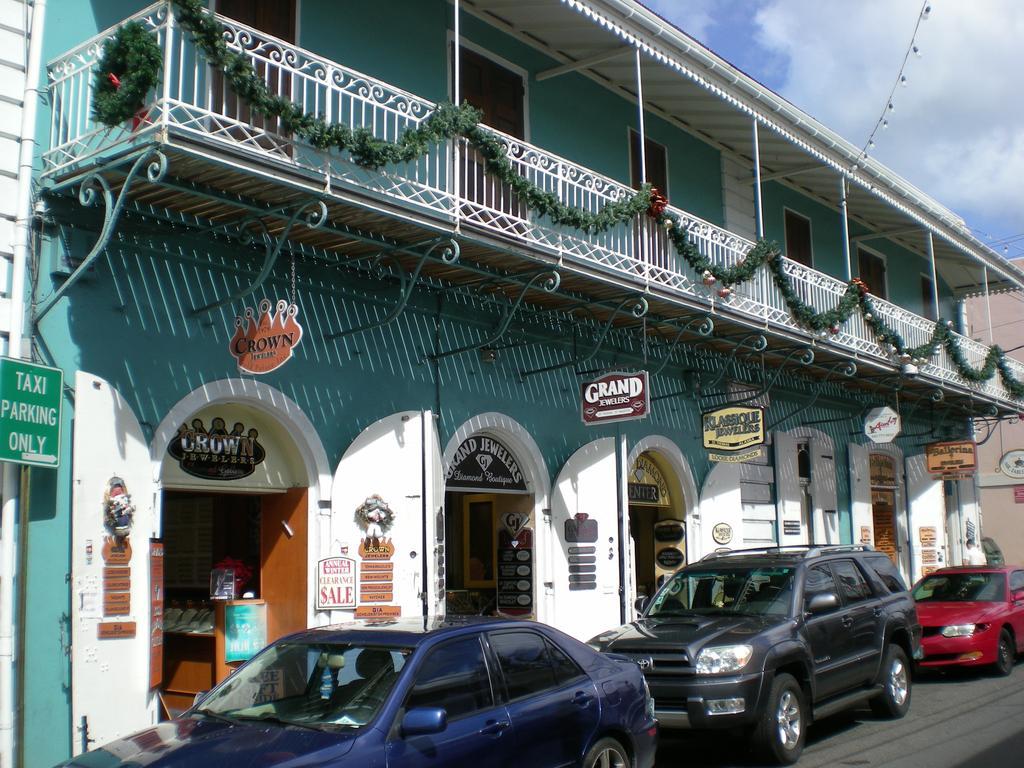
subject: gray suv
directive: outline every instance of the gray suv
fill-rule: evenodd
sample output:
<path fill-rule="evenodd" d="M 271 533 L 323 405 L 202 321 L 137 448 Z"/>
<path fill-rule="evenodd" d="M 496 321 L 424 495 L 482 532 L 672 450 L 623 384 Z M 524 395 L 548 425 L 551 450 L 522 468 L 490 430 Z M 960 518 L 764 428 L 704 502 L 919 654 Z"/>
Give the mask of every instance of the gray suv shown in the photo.
<path fill-rule="evenodd" d="M 799 546 L 715 553 L 680 570 L 664 583 L 636 621 L 592 638 L 591 647 L 631 658 L 642 668 L 655 701 L 656 715 L 663 728 L 745 728 L 763 757 L 780 764 L 794 763 L 802 752 L 809 723 L 818 718 L 866 703 L 881 717 L 900 718 L 909 710 L 911 694 L 911 659 L 919 655 L 920 630 L 912 597 L 888 556 L 864 546 Z"/>

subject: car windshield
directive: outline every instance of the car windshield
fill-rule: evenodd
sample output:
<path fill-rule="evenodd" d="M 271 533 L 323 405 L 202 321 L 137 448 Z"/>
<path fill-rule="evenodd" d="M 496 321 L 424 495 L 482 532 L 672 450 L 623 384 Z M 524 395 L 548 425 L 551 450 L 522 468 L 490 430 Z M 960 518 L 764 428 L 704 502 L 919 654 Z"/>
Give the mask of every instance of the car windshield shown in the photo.
<path fill-rule="evenodd" d="M 913 590 L 913 597 L 918 602 L 964 602 L 968 601 L 989 602 L 1005 602 L 1005 580 L 1002 573 L 979 573 L 970 573 L 933 574 L 921 581 Z"/>
<path fill-rule="evenodd" d="M 329 730 L 357 728 L 369 722 L 381 708 L 411 652 L 409 648 L 380 647 L 357 644 L 283 642 L 270 647 L 236 672 L 222 685 L 201 701 L 193 714 L 229 721 L 249 720 Z"/>
<path fill-rule="evenodd" d="M 730 614 L 783 616 L 789 613 L 792 596 L 793 569 L 789 567 L 728 567 L 723 565 L 676 572 L 656 595 L 646 616 L 651 617 L 677 616 L 691 614 Z"/>

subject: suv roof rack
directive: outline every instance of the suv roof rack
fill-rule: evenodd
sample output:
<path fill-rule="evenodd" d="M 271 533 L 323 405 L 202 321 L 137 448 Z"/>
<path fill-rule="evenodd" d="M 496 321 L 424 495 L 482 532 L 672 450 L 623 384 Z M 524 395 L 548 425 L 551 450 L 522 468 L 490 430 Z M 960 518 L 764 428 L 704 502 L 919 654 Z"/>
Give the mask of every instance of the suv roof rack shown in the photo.
<path fill-rule="evenodd" d="M 872 551 L 872 546 L 865 544 L 848 545 L 834 544 L 799 544 L 778 546 L 778 545 L 712 552 L 704 556 L 700 560 L 707 560 L 735 556 L 741 556 L 751 554 L 771 554 L 781 556 L 789 554 L 801 554 L 804 559 L 835 553 L 859 551 Z"/>

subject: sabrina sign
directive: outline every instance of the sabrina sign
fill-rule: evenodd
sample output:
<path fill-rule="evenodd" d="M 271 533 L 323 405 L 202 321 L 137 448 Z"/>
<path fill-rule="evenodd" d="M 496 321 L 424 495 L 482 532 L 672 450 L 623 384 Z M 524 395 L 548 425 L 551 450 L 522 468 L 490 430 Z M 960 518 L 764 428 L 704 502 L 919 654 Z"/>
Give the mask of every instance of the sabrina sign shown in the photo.
<path fill-rule="evenodd" d="M 869 411 L 864 423 L 864 433 L 872 442 L 880 444 L 889 443 L 901 433 L 901 420 L 899 414 L 890 407 L 885 406 L 873 409 Z"/>
<path fill-rule="evenodd" d="M 649 384 L 647 371 L 641 371 L 636 373 L 612 373 L 594 381 L 583 383 L 581 387 L 581 411 L 582 421 L 588 425 L 646 418 L 650 410 Z"/>
<path fill-rule="evenodd" d="M 236 331 L 230 341 L 229 350 L 236 359 L 240 371 L 256 374 L 268 373 L 280 367 L 293 356 L 295 347 L 299 344 L 303 331 L 297 320 L 298 306 L 283 300 L 277 300 L 276 311 L 271 311 L 271 301 L 264 299 L 259 302 L 258 317 L 252 308 L 245 308 L 244 316 L 236 317 L 235 322 Z"/>

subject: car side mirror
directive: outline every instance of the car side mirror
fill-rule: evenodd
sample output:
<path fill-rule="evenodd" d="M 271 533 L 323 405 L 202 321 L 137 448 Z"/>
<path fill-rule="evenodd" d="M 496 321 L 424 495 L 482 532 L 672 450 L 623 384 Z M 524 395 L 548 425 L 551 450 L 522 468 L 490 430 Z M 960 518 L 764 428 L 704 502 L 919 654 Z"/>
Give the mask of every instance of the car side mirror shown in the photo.
<path fill-rule="evenodd" d="M 1024 589 L 1020 589 L 1013 592 L 1012 598 L 1014 603 L 1020 602 L 1024 602 Z"/>
<path fill-rule="evenodd" d="M 834 593 L 820 593 L 813 596 L 807 604 L 807 612 L 811 614 L 818 614 L 828 612 L 834 610 L 839 607 L 839 601 L 838 596 Z"/>
<path fill-rule="evenodd" d="M 642 614 L 651 600 L 647 595 L 642 595 L 637 597 L 634 603 L 634 606 L 638 614 Z"/>
<path fill-rule="evenodd" d="M 403 717 L 401 725 L 401 733 L 403 737 L 411 736 L 436 734 L 445 730 L 447 726 L 447 714 L 445 709 L 438 707 L 418 707 L 409 710 Z"/>

